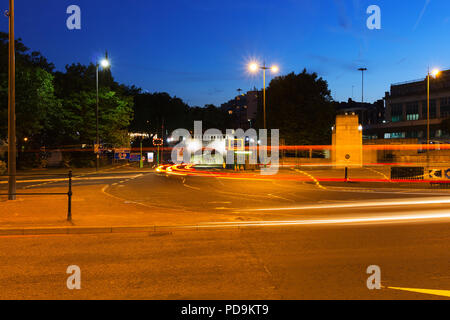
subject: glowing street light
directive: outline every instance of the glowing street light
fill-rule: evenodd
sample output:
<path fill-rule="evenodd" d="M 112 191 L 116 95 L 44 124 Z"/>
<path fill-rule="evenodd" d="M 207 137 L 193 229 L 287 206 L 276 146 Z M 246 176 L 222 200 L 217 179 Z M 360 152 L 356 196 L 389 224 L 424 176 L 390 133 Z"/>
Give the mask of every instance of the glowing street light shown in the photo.
<path fill-rule="evenodd" d="M 100 64 L 102 67 L 103 68 L 107 68 L 111 65 L 110 64 L 109 60 L 105 58 L 106 59 L 101 60 Z"/>
<path fill-rule="evenodd" d="M 264 124 L 264 129 L 266 129 L 267 128 L 266 123 L 266 70 L 271 70 L 273 74 L 274 73 L 278 73 L 279 71 L 279 67 L 275 65 L 271 67 L 266 67 L 265 62 L 264 62 L 263 66 L 259 66 L 257 63 L 253 62 L 249 64 L 249 70 L 254 73 L 258 71 L 258 69 L 264 70 L 263 71 L 263 104 Z"/>
<path fill-rule="evenodd" d="M 435 78 L 436 77 L 439 76 L 439 75 L 441 71 L 438 69 L 433 69 L 432 74 Z"/>
<path fill-rule="evenodd" d="M 249 66 L 249 70 L 252 72 L 256 72 L 258 69 L 258 65 L 255 63 L 251 63 Z"/>
<path fill-rule="evenodd" d="M 101 64 L 102 69 L 106 69 L 110 67 L 110 63 L 108 59 L 107 53 L 106 52 L 105 58 L 100 61 L 100 64 L 98 62 L 96 65 L 96 145 L 94 149 L 94 150 L 96 154 L 96 168 L 97 172 L 99 170 L 100 152 L 99 125 L 99 68 Z"/>

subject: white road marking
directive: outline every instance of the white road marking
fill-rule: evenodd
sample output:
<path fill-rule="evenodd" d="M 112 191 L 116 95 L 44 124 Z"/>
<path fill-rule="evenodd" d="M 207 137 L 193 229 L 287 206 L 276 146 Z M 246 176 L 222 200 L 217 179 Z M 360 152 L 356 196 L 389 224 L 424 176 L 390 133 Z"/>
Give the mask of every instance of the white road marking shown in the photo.
<path fill-rule="evenodd" d="M 185 185 L 185 187 L 199 191 L 202 190 L 200 188 L 191 186 L 187 184 L 183 184 L 184 187 Z"/>

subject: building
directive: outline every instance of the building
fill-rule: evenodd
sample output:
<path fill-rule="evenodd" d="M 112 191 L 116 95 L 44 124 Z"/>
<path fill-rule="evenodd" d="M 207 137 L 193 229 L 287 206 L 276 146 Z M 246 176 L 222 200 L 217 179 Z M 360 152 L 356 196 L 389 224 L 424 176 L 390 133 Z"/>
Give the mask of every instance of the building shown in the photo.
<path fill-rule="evenodd" d="M 235 98 L 221 105 L 221 109 L 226 111 L 233 120 L 234 127 L 239 128 L 246 129 L 254 127 L 257 118 L 258 108 L 258 103 L 260 96 L 261 92 L 256 89 L 251 90 L 244 94 L 236 96 Z"/>
<path fill-rule="evenodd" d="M 390 92 L 386 92 L 385 97 L 385 123 L 368 125 L 364 129 L 364 137 L 372 139 L 418 139 L 419 143 L 426 143 L 427 139 L 427 77 L 423 79 L 390 85 L 391 87 Z M 440 72 L 439 77 L 430 79 L 430 140 L 433 142 L 442 142 L 446 143 L 450 142 L 450 138 L 449 131 L 446 127 L 444 120 L 450 118 L 450 70 Z"/>

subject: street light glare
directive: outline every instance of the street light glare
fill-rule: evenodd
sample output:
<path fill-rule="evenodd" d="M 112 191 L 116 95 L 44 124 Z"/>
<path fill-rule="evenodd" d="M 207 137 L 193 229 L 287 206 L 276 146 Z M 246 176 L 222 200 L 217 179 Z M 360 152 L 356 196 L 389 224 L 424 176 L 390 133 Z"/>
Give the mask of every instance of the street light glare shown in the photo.
<path fill-rule="evenodd" d="M 258 68 L 258 67 L 257 63 L 250 63 L 249 68 L 250 71 L 252 72 L 256 72 Z"/>
<path fill-rule="evenodd" d="M 107 59 L 103 59 L 101 62 L 101 66 L 104 68 L 108 68 L 110 65 L 109 61 Z"/>
<path fill-rule="evenodd" d="M 279 71 L 279 67 L 277 66 L 273 66 L 272 65 L 271 70 L 273 73 L 277 73 Z"/>
<path fill-rule="evenodd" d="M 432 73 L 434 77 L 436 77 L 440 74 L 440 70 L 438 69 L 433 69 Z"/>

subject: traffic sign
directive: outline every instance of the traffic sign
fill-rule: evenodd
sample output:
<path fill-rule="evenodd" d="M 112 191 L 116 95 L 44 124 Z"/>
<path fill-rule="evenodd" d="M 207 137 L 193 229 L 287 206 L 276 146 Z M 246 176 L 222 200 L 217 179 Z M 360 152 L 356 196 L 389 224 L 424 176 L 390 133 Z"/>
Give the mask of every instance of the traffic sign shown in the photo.
<path fill-rule="evenodd" d="M 141 161 L 141 155 L 139 154 L 132 153 L 131 155 L 130 153 L 129 161 L 132 162 L 137 162 Z"/>
<path fill-rule="evenodd" d="M 117 160 L 126 160 L 130 159 L 130 153 L 122 152 L 118 153 L 115 153 L 114 158 Z"/>
<path fill-rule="evenodd" d="M 245 148 L 244 139 L 229 139 L 228 142 L 227 150 L 236 151 L 243 151 Z"/>
<path fill-rule="evenodd" d="M 163 146 L 163 139 L 161 138 L 153 138 L 153 145 L 156 146 Z"/>

